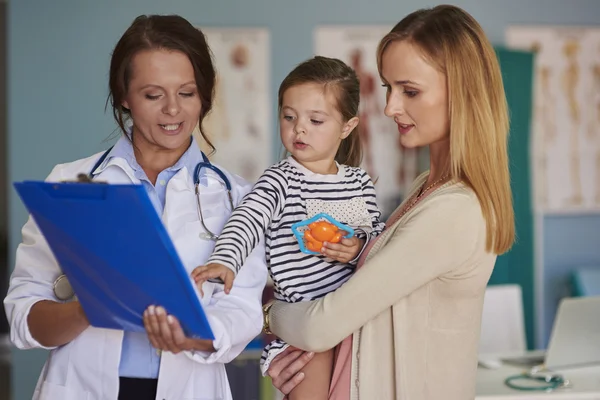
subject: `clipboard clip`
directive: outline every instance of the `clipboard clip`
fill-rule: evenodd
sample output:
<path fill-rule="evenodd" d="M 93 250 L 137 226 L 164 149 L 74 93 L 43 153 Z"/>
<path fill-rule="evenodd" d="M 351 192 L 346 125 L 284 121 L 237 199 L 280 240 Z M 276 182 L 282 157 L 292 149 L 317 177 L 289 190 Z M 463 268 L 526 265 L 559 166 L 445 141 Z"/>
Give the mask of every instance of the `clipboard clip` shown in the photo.
<path fill-rule="evenodd" d="M 83 183 L 102 184 L 107 184 L 107 182 L 105 181 L 96 181 L 91 178 L 89 174 L 82 173 L 78 173 L 77 176 L 75 180 L 64 180 L 61 182 L 66 183 Z"/>

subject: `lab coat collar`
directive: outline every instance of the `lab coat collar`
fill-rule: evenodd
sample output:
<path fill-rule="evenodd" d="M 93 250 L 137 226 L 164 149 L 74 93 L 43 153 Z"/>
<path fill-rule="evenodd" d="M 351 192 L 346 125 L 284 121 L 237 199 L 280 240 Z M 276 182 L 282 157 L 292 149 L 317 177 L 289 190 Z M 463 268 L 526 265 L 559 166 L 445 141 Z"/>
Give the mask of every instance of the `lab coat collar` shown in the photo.
<path fill-rule="evenodd" d="M 129 174 L 133 181 L 139 182 L 139 179 L 135 178 L 135 172 L 142 169 L 135 157 L 133 146 L 129 135 L 122 135 L 112 148 L 109 149 L 104 161 L 92 172 L 95 176 L 101 173 L 111 165 L 116 165 L 124 168 L 124 163 L 115 161 L 120 160 L 124 160 L 127 166 L 126 170 L 130 170 L 134 173 Z M 190 141 L 190 145 L 186 151 L 173 166 L 167 169 L 174 171 L 178 171 L 185 167 L 192 180 L 195 167 L 199 162 L 203 161 L 204 157 L 200 149 L 194 136 L 192 135 Z M 201 176 L 207 172 L 203 169 Z"/>

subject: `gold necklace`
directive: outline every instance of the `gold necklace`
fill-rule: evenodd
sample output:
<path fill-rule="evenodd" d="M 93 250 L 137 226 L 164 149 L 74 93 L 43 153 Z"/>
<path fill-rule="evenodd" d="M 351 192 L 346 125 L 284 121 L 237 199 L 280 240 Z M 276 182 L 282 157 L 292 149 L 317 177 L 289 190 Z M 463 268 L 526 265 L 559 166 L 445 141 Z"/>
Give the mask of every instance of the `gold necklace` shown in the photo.
<path fill-rule="evenodd" d="M 446 174 L 441 177 L 425 188 L 426 181 L 422 184 L 420 189 L 417 193 L 410 201 L 408 205 L 404 207 L 404 209 L 400 212 L 398 216 L 395 217 L 393 221 L 390 225 L 392 225 L 405 215 L 408 211 L 412 209 L 415 204 L 429 191 L 437 185 L 445 180 L 449 177 L 449 174 Z"/>
<path fill-rule="evenodd" d="M 443 181 L 448 178 L 448 176 L 450 175 L 446 174 L 444 175 L 425 188 L 423 189 L 424 186 L 426 182 L 424 182 L 419 193 L 417 197 L 417 199 L 422 197 L 424 193 L 425 193 L 432 188 Z"/>

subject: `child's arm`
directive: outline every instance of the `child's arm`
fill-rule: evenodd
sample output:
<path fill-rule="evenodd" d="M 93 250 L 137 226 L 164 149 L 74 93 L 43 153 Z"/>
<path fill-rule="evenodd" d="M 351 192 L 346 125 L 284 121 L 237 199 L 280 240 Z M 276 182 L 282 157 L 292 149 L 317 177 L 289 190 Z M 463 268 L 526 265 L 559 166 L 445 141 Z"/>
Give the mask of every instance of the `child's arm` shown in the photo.
<path fill-rule="evenodd" d="M 366 242 L 382 233 L 385 227 L 385 222 L 381 220 L 381 212 L 377 204 L 376 194 L 372 180 L 366 171 L 363 171 L 362 182 L 362 188 L 363 196 L 367 205 L 368 211 L 371 217 L 372 224 L 372 229 L 367 232 L 365 230 L 366 238 Z"/>
<path fill-rule="evenodd" d="M 220 278 L 224 284 L 224 290 L 226 294 L 229 294 L 233 284 L 234 274 L 231 269 L 221 264 L 215 263 L 212 263 L 197 267 L 192 271 L 191 276 L 203 296 L 202 283 L 210 279 Z"/>
<path fill-rule="evenodd" d="M 328 257 L 344 263 L 356 264 L 366 245 L 371 239 L 379 235 L 385 227 L 385 222 L 381 222 L 381 213 L 377 204 L 374 186 L 370 177 L 366 171 L 362 170 L 361 183 L 362 190 L 368 213 L 371 217 L 371 227 L 369 230 L 362 227 L 355 230 L 355 236 L 348 239 L 342 239 L 338 244 L 330 243 L 325 243 L 322 253 Z"/>
<path fill-rule="evenodd" d="M 371 179 L 367 172 L 363 170 L 363 174 L 361 177 L 361 182 L 363 195 L 367 208 L 368 213 L 371 217 L 371 228 L 362 228 L 356 229 L 356 237 L 359 241 L 358 248 L 356 243 L 344 242 L 345 239 L 337 244 L 327 244 L 326 249 L 323 253 L 330 257 L 332 252 L 341 252 L 354 255 L 348 259 L 347 263 L 355 265 L 359 259 L 368 242 L 382 233 L 385 227 L 385 222 L 381 221 L 381 213 L 377 204 L 375 189 Z"/>
<path fill-rule="evenodd" d="M 223 277 L 229 280 L 229 289 L 233 279 L 245 261 L 248 256 L 264 236 L 266 230 L 274 215 L 280 213 L 285 201 L 287 186 L 287 178 L 280 169 L 272 167 L 264 172 L 252 189 L 235 209 L 227 222 L 218 238 L 213 252 L 204 266 L 196 268 L 192 273 L 197 278 L 198 286 L 201 286 L 202 280 L 214 277 L 221 277 L 227 285 Z M 208 275 L 201 274 L 208 271 Z M 225 272 L 224 268 L 230 270 Z"/>

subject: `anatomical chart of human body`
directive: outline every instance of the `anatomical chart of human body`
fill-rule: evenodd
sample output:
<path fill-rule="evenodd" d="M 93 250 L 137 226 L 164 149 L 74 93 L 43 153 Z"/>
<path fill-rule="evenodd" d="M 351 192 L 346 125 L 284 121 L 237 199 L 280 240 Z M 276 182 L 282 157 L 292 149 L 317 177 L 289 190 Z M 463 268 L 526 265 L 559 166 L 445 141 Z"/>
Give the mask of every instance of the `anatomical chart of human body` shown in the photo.
<path fill-rule="evenodd" d="M 384 215 L 389 215 L 406 195 L 412 182 L 419 172 L 418 153 L 416 149 L 407 149 L 400 145 L 398 128 L 394 121 L 384 115 L 385 95 L 377 69 L 376 52 L 379 41 L 390 30 L 392 26 L 323 26 L 316 29 L 314 33 L 315 47 L 315 54 L 337 58 L 345 62 L 355 70 L 360 80 L 360 90 L 361 94 L 359 112 L 359 132 L 363 149 L 363 161 L 361 166 L 367 171 L 375 182 L 378 203 Z"/>
<path fill-rule="evenodd" d="M 214 55 L 217 74 L 215 97 L 212 110 L 203 123 L 203 130 L 217 150 L 209 159 L 213 162 L 250 181 L 254 182 L 273 161 L 272 145 L 273 141 L 270 90 L 270 39 L 268 30 L 256 28 L 201 28 Z M 195 131 L 201 148 L 208 156 L 210 149 Z"/>
<path fill-rule="evenodd" d="M 536 209 L 551 213 L 555 212 L 600 211 L 600 29 L 580 27 L 514 26 L 508 28 L 506 35 L 507 45 L 512 48 L 535 52 L 533 124 L 532 122 L 532 161 Z"/>

